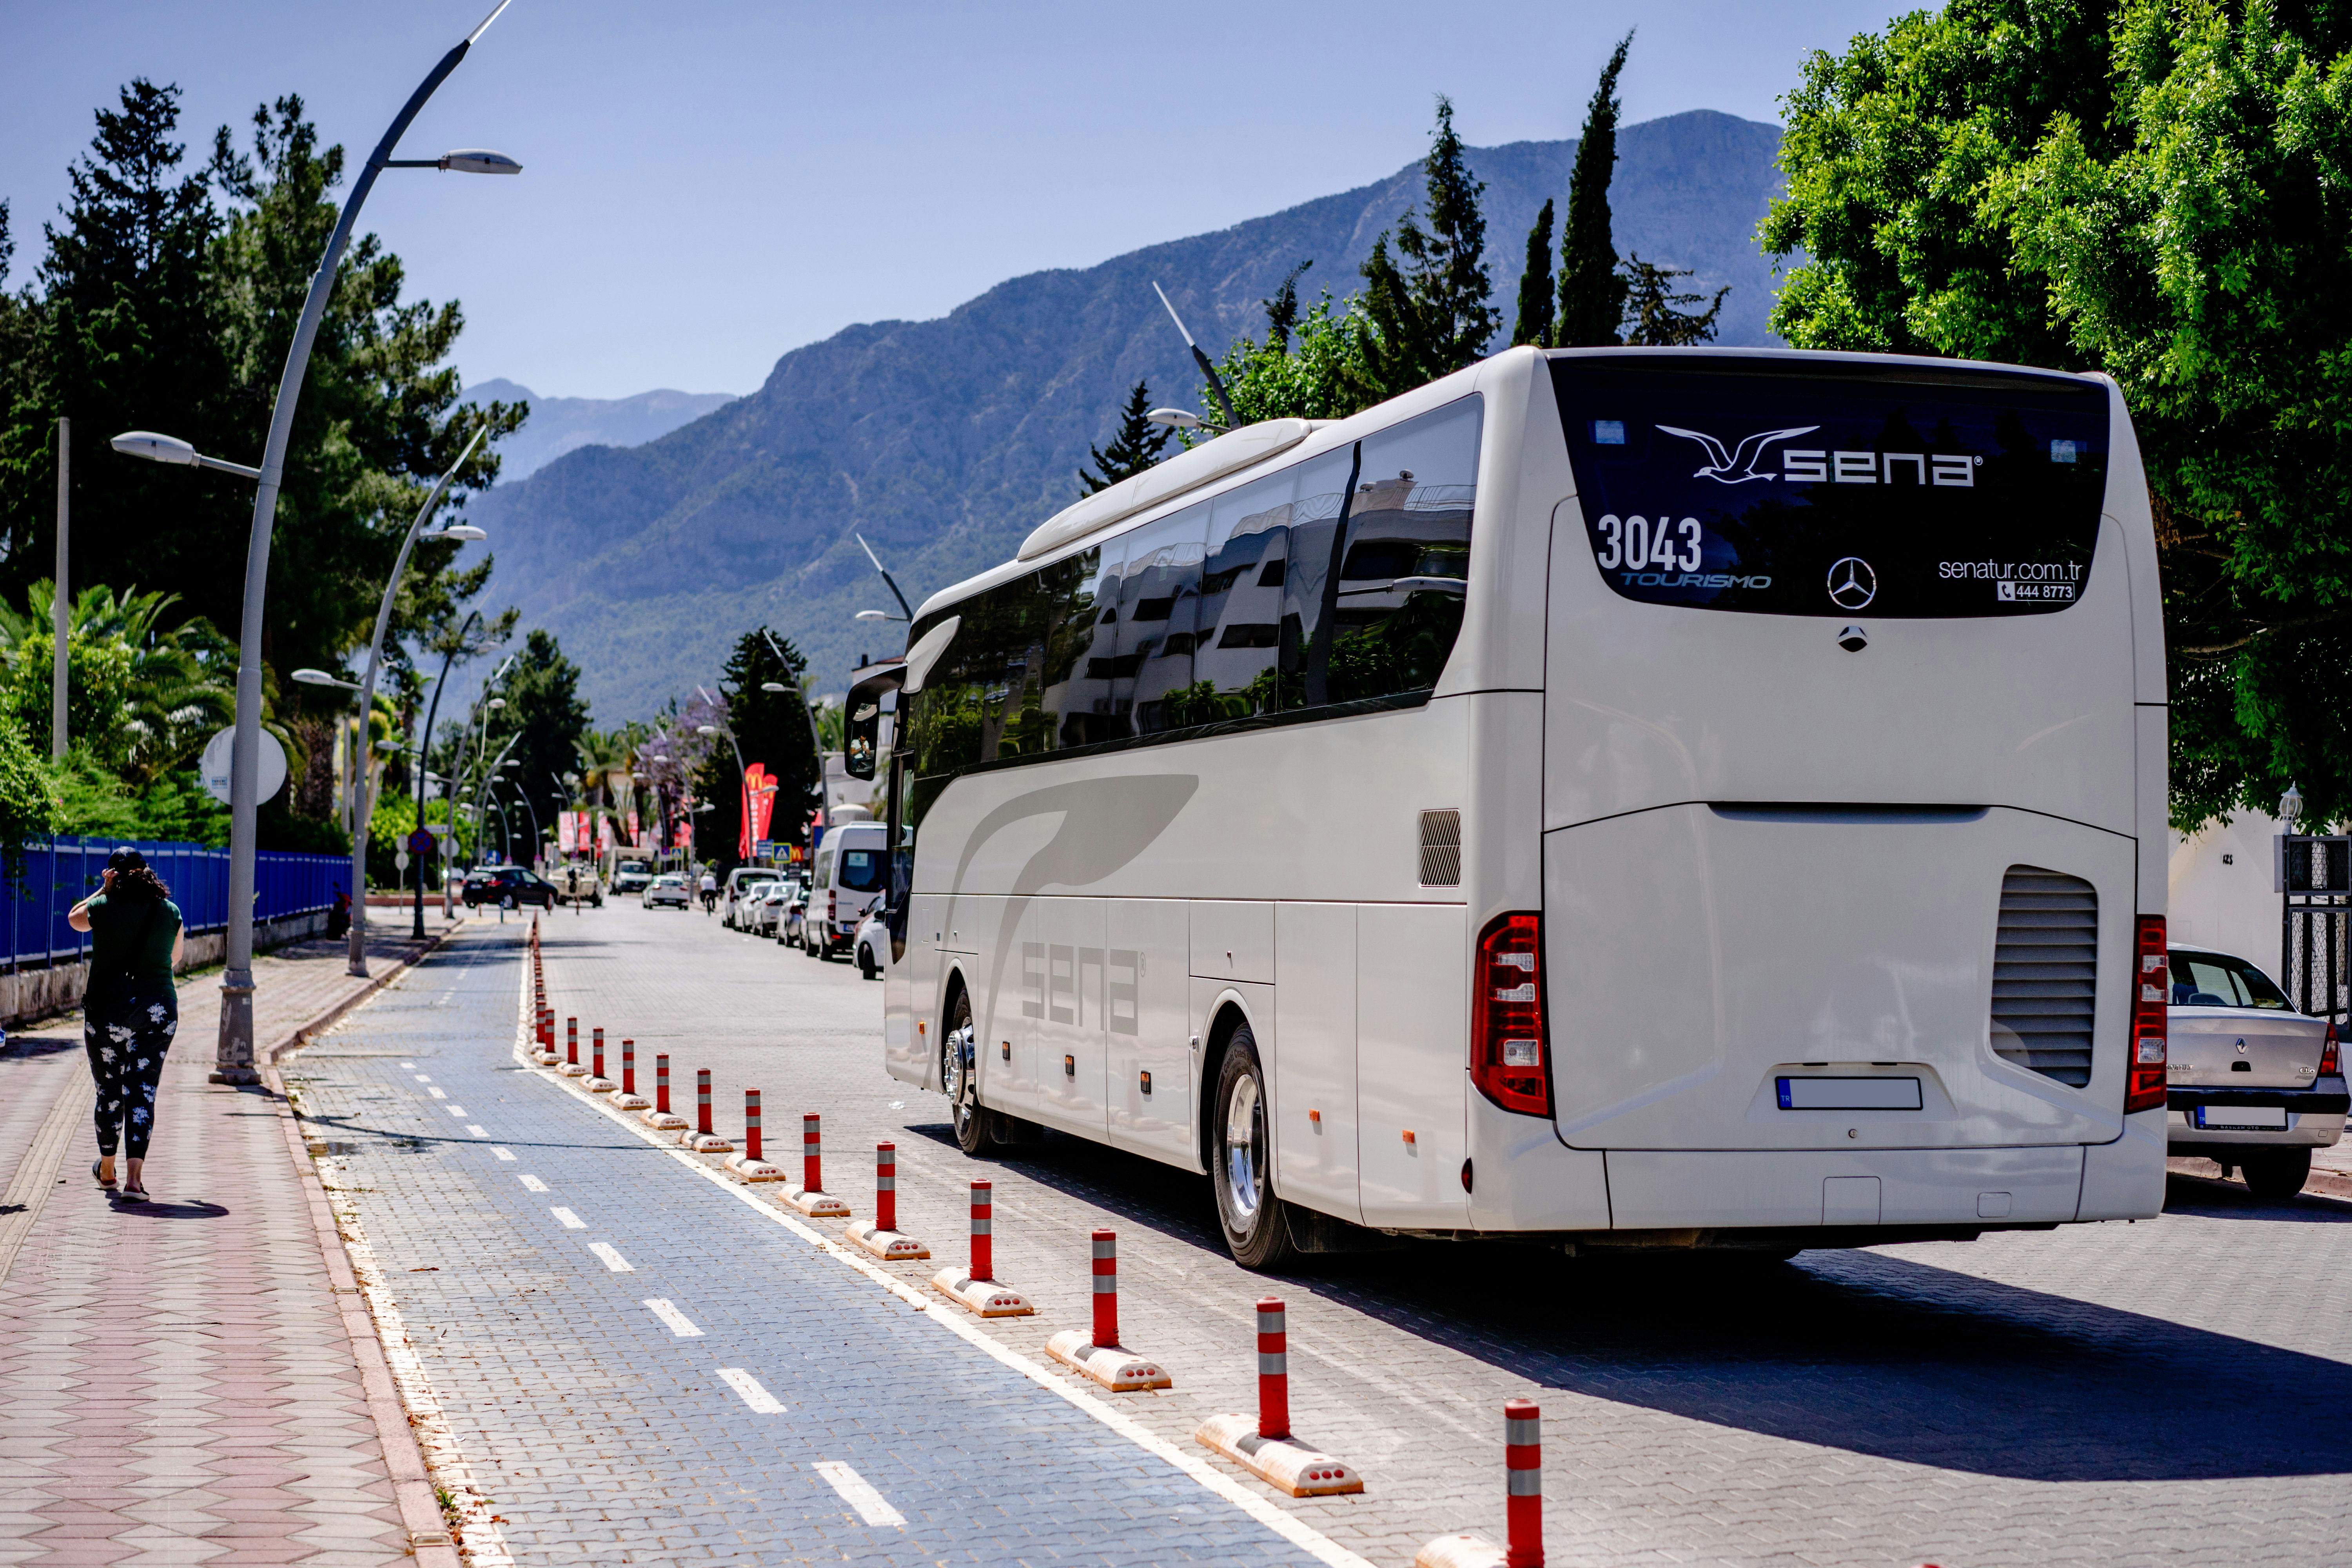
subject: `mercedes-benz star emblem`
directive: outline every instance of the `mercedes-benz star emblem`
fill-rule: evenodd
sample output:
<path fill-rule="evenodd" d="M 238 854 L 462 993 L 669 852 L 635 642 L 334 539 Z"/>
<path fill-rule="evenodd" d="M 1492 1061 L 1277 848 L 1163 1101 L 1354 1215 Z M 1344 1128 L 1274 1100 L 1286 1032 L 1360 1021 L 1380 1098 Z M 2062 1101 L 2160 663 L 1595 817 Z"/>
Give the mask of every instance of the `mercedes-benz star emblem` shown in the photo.
<path fill-rule="evenodd" d="M 1846 609 L 1858 609 L 1866 605 L 1874 598 L 1876 584 L 1874 573 L 1868 563 L 1860 558 L 1848 556 L 1836 562 L 1830 570 L 1827 580 L 1828 593 L 1833 603 Z"/>

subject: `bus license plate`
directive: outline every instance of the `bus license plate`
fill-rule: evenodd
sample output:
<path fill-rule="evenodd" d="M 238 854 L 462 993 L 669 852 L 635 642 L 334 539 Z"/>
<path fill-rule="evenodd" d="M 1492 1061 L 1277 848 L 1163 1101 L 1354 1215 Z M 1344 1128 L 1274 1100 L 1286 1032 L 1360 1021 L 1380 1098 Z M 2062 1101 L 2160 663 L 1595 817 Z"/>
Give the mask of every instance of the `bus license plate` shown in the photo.
<path fill-rule="evenodd" d="M 1836 1078 L 1837 1077 L 1779 1077 L 1777 1083 L 1779 1108 L 1786 1110 L 1916 1110 L 1922 1107 L 1919 1081 L 1916 1078 L 1869 1077 Z"/>
<path fill-rule="evenodd" d="M 2284 1107 L 2208 1106 L 2197 1107 L 2197 1126 L 2201 1129 L 2257 1130 L 2284 1130 L 2287 1126 L 2287 1112 Z"/>

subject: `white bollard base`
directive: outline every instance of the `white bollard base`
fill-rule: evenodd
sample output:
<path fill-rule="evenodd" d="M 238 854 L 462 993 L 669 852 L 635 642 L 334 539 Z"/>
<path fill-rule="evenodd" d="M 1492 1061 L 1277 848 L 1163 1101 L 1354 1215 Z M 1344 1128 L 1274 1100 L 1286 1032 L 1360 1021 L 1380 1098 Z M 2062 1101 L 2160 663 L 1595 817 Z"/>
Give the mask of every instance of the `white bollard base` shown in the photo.
<path fill-rule="evenodd" d="M 545 1067 L 554 1067 L 560 1059 L 558 1054 L 551 1050 L 534 1050 L 530 1054 L 535 1061 Z"/>
<path fill-rule="evenodd" d="M 844 1201 L 820 1190 L 813 1191 L 794 1185 L 785 1193 L 785 1201 L 801 1213 L 811 1217 L 831 1217 L 846 1218 L 852 1212 Z"/>
<path fill-rule="evenodd" d="M 1505 1568 L 1508 1555 L 1507 1550 L 1475 1535 L 1459 1534 L 1443 1537 L 1424 1544 L 1416 1554 L 1413 1568 Z"/>
<path fill-rule="evenodd" d="M 784 1172 L 763 1160 L 755 1160 L 744 1153 L 736 1153 L 730 1156 L 724 1163 L 726 1168 L 746 1182 L 754 1183 L 782 1181 L 784 1177 Z"/>
<path fill-rule="evenodd" d="M 600 1077 L 591 1077 L 584 1080 L 583 1087 L 593 1094 L 604 1094 L 616 1092 L 618 1085 L 614 1082 Z"/>
<path fill-rule="evenodd" d="M 852 1224 L 845 1231 L 847 1238 L 859 1248 L 884 1261 L 900 1261 L 928 1259 L 931 1256 L 929 1248 L 919 1241 L 894 1230 L 884 1230 L 876 1226 Z"/>
<path fill-rule="evenodd" d="M 587 1077 L 589 1070 L 587 1067 L 575 1063 L 565 1063 L 561 1065 L 559 1069 L 564 1076 L 574 1077 Z"/>
<path fill-rule="evenodd" d="M 972 1280 L 962 1268 L 948 1268 L 938 1272 L 931 1280 L 932 1287 L 982 1318 L 1034 1315 L 1036 1310 L 1019 1293 L 992 1280 Z"/>
<path fill-rule="evenodd" d="M 1234 1461 L 1277 1489 L 1294 1497 L 1360 1493 L 1365 1489 L 1360 1475 L 1340 1460 L 1291 1439 L 1262 1437 L 1257 1432 L 1258 1420 L 1253 1415 L 1234 1413 L 1210 1417 L 1194 1433 L 1195 1440 Z"/>
<path fill-rule="evenodd" d="M 647 1110 L 641 1112 L 638 1119 L 649 1127 L 664 1131 L 682 1131 L 688 1125 L 686 1119 L 672 1112 Z"/>
<path fill-rule="evenodd" d="M 1157 1363 L 1118 1346 L 1096 1346 L 1086 1331 L 1069 1330 L 1055 1333 L 1045 1345 L 1048 1356 L 1113 1392 L 1148 1391 L 1172 1387 L 1172 1378 Z"/>
<path fill-rule="evenodd" d="M 612 1103 L 616 1108 L 625 1110 L 643 1110 L 652 1103 L 641 1096 L 629 1093 L 616 1094 Z"/>
<path fill-rule="evenodd" d="M 686 1133 L 681 1135 L 679 1141 L 682 1145 L 693 1152 L 704 1153 L 729 1153 L 734 1152 L 732 1143 L 721 1136 L 714 1134 Z"/>

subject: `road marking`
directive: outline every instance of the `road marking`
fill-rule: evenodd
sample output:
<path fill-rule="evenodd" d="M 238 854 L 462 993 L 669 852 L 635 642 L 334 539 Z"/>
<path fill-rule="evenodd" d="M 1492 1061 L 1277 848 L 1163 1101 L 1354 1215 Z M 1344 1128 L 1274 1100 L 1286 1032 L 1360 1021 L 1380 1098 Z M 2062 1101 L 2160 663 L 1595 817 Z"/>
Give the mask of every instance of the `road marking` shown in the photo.
<path fill-rule="evenodd" d="M 906 1517 L 889 1504 L 876 1489 L 847 1463 L 836 1461 L 818 1461 L 813 1467 L 856 1511 L 865 1523 L 871 1527 L 905 1529 Z"/>
<path fill-rule="evenodd" d="M 534 1193 L 546 1193 L 549 1189 L 546 1184 L 533 1173 L 520 1173 L 519 1179 L 528 1191 Z"/>
<path fill-rule="evenodd" d="M 1065 1381 L 1057 1370 L 1031 1359 L 968 1321 L 961 1310 L 933 1310 L 933 1302 L 915 1288 L 762 1199 L 751 1188 L 735 1184 L 722 1172 L 660 1139 L 656 1134 L 527 1058 L 529 1035 L 525 1014 L 519 1009 L 513 1055 L 530 1071 L 611 1121 L 820 1251 L 864 1275 L 982 1353 L 1077 1408 L 1331 1568 L 1374 1568 L 1368 1560 L 1328 1538 L 1202 1459 L 1169 1443 L 1108 1402 Z M 529 970 L 523 966 L 519 989 L 527 1000 Z"/>
<path fill-rule="evenodd" d="M 412 1061 L 400 1063 L 400 1066 L 403 1070 L 413 1070 L 415 1064 Z"/>
<path fill-rule="evenodd" d="M 510 1150 L 503 1147 L 494 1147 L 492 1151 L 498 1160 L 504 1162 L 512 1162 L 517 1158 Z"/>
<path fill-rule="evenodd" d="M 478 1138 L 487 1136 L 486 1130 L 478 1124 L 468 1124 L 467 1131 L 470 1136 Z"/>
<path fill-rule="evenodd" d="M 667 1299 L 648 1299 L 642 1303 L 670 1329 L 675 1337 L 702 1337 L 704 1332 Z"/>
<path fill-rule="evenodd" d="M 602 1242 L 590 1244 L 589 1250 L 604 1261 L 608 1269 L 614 1272 L 634 1272 L 634 1267 L 611 1245 Z"/>
<path fill-rule="evenodd" d="M 445 1089 L 436 1086 L 429 1089 L 428 1092 L 431 1097 L 436 1100 L 446 1100 L 446 1094 Z"/>
<path fill-rule="evenodd" d="M 554 1206 L 551 1212 L 566 1229 L 583 1229 L 588 1228 L 584 1221 L 580 1218 L 573 1210 L 564 1206 Z"/>
<path fill-rule="evenodd" d="M 467 1115 L 464 1107 L 452 1104 L 446 1107 L 453 1116 L 461 1119 Z"/>
<path fill-rule="evenodd" d="M 419 1073 L 415 1076 L 417 1082 L 431 1084 L 433 1080 L 430 1076 Z M 407 1063 L 403 1066 L 408 1068 L 414 1068 L 414 1063 Z"/>
<path fill-rule="evenodd" d="M 719 1368 L 717 1374 L 740 1395 L 755 1414 L 782 1414 L 785 1407 L 745 1370 L 738 1368 Z"/>

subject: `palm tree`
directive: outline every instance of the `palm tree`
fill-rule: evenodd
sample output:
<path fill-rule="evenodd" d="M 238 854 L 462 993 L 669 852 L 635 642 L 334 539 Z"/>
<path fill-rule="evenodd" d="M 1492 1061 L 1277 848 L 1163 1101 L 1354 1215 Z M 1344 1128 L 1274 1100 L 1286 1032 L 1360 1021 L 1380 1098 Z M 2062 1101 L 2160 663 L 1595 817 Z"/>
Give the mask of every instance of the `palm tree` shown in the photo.
<path fill-rule="evenodd" d="M 646 725 L 634 720 L 619 727 L 601 731 L 591 730 L 583 734 L 578 745 L 582 792 L 592 801 L 591 812 L 599 817 L 607 808 L 625 814 L 634 804 L 638 750 L 650 734 Z"/>
<path fill-rule="evenodd" d="M 160 624 L 179 595 L 129 588 L 118 593 L 101 584 L 82 589 L 69 606 L 68 630 L 72 733 L 133 786 L 142 786 L 190 757 L 234 714 L 236 648 L 201 616 L 167 628 Z M 54 583 L 45 579 L 29 584 L 25 611 L 0 603 L 0 657 L 7 666 L 11 705 L 30 733 L 45 731 L 49 718 Z"/>

